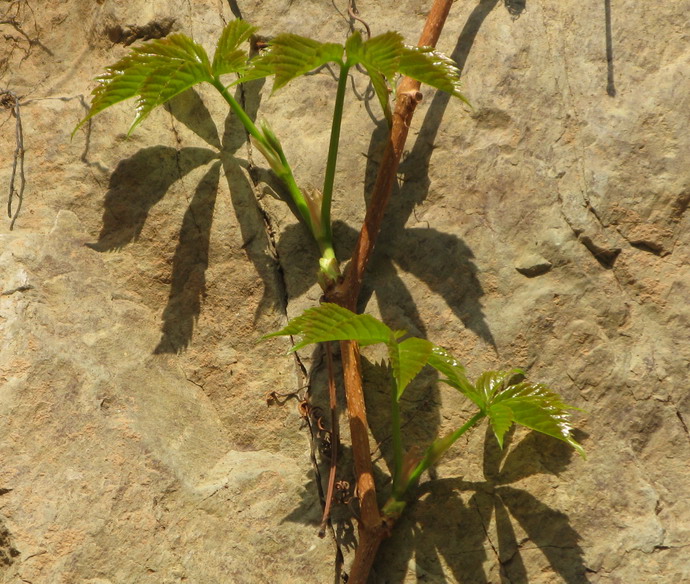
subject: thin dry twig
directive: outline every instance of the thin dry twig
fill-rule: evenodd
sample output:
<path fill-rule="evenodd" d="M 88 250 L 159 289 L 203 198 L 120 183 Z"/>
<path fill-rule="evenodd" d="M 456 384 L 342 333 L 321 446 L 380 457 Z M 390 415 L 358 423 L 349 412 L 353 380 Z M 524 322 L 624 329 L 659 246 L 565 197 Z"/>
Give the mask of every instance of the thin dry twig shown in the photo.
<path fill-rule="evenodd" d="M 41 42 L 39 37 L 40 31 L 38 28 L 34 11 L 29 3 L 24 0 L 10 1 L 8 7 L 1 16 L 0 25 L 10 26 L 23 38 L 20 38 L 6 34 L 4 36 L 6 40 L 12 41 L 17 45 L 23 41 L 28 44 L 28 48 L 23 49 L 24 53 L 22 61 L 29 57 L 34 46 L 37 46 L 48 54 L 52 56 L 53 52 Z M 33 24 L 36 36 L 32 37 L 24 28 L 22 23 L 23 17 L 23 8 L 28 9 L 33 19 Z"/>
<path fill-rule="evenodd" d="M 331 451 L 328 487 L 321 525 L 319 532 L 319 537 L 325 537 L 326 526 L 329 519 L 334 493 L 337 466 L 339 439 L 339 427 L 337 415 L 337 397 L 331 343 L 325 343 L 328 369 L 329 400 L 331 423 Z"/>
<path fill-rule="evenodd" d="M 367 39 L 371 38 L 371 30 L 369 24 L 363 19 L 359 16 L 359 12 L 356 5 L 355 0 L 349 0 L 348 7 L 348 14 L 352 19 L 357 21 L 362 24 L 365 29 Z"/>
<path fill-rule="evenodd" d="M 23 132 L 20 108 L 20 99 L 13 91 L 7 90 L 0 90 L 0 103 L 3 107 L 12 111 L 12 114 L 15 118 L 15 149 L 13 157 L 13 164 L 10 179 L 8 201 L 7 208 L 8 216 L 11 220 L 9 229 L 12 230 L 19 215 L 22 206 L 25 187 L 26 183 L 24 169 L 24 153 Z M 15 188 L 15 182 L 19 177 L 19 189 Z M 13 212 L 13 203 L 16 196 L 17 205 Z"/>

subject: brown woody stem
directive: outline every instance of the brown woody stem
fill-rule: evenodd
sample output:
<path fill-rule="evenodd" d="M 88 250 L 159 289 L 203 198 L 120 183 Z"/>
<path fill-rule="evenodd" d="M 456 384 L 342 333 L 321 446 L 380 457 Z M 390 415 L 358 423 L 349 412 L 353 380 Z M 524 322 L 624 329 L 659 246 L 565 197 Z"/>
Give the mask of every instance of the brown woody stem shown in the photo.
<path fill-rule="evenodd" d="M 364 273 L 374 248 L 388 204 L 416 105 L 421 101 L 420 82 L 405 76 L 398 87 L 391 131 L 378 172 L 369 207 L 344 279 L 329 292 L 328 296 L 330 300 L 350 309 L 355 309 L 363 281 Z M 453 0 L 435 0 L 427 19 L 417 46 L 435 47 L 452 4 Z"/>
<path fill-rule="evenodd" d="M 369 441 L 369 434 L 362 383 L 359 349 L 355 342 L 343 341 L 341 347 L 345 390 L 349 417 L 355 470 L 357 477 L 357 492 L 360 502 L 359 542 L 349 574 L 348 584 L 365 584 L 381 543 L 390 533 L 391 522 L 382 518 L 377 501 Z M 420 83 L 406 76 L 399 85 L 391 132 L 378 173 L 369 207 L 344 279 L 326 292 L 327 299 L 351 310 L 356 310 L 357 301 L 361 288 L 365 270 L 376 242 L 390 197 L 413 114 L 421 98 Z M 435 47 L 454 0 L 434 0 L 419 41 L 418 45 Z"/>

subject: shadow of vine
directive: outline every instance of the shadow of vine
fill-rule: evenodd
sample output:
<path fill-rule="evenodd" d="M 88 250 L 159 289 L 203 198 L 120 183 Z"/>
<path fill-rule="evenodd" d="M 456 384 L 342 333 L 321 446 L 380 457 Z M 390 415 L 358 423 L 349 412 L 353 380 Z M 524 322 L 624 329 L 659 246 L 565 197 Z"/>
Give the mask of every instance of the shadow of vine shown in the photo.
<path fill-rule="evenodd" d="M 264 282 L 264 294 L 257 310 L 261 311 L 277 300 L 268 292 L 276 290 L 275 259 L 268 252 L 261 211 L 242 167 L 247 168 L 246 162 L 233 156 L 246 140 L 245 132 L 231 114 L 227 117 L 222 141 L 207 108 L 193 89 L 174 99 L 167 108 L 171 114 L 208 144 L 211 148 L 176 148 L 160 146 L 143 149 L 120 163 L 111 176 L 104 203 L 103 226 L 97 242 L 91 246 L 98 251 L 115 250 L 137 240 L 153 206 L 159 202 L 172 185 L 194 169 L 220 158 L 227 179 L 246 251 Z M 392 309 L 397 305 L 408 315 L 410 331 L 424 337 L 425 329 L 411 296 L 396 271 L 395 265 L 419 278 L 444 299 L 464 325 L 492 345 L 493 341 L 479 302 L 483 292 L 477 278 L 471 250 L 457 236 L 443 233 L 431 228 L 405 228 L 405 223 L 416 205 L 427 196 L 429 175 L 418 176 L 412 169 L 427 169 L 433 143 L 450 97 L 438 92 L 424 119 L 423 132 L 401 168 L 406 180 L 393 199 L 387 223 L 383 227 L 379 245 L 368 274 L 369 280 L 362 295 L 362 306 L 366 304 L 373 290 L 377 290 L 384 320 L 390 319 L 393 326 L 401 311 Z M 186 212 L 173 262 L 169 300 L 165 309 L 161 340 L 155 352 L 178 352 L 189 344 L 205 292 L 205 282 L 212 217 L 207 211 L 213 208 L 217 191 L 219 174 L 215 165 L 200 182 Z M 281 233 L 277 246 L 292 273 L 285 273 L 286 297 L 298 297 L 314 284 L 316 250 L 297 223 Z M 453 57 L 462 69 L 481 22 L 499 0 L 483 0 L 474 9 L 461 34 Z M 334 226 L 341 258 L 350 252 L 356 237 L 356 230 L 342 223 Z M 245 84 L 242 97 L 251 119 L 256 118 L 262 82 Z M 428 263 L 429 256 L 446 256 L 447 273 L 440 273 Z M 386 128 L 380 127 L 370 143 L 370 153 L 377 150 Z M 376 170 L 372 155 L 367 174 L 370 180 Z"/>
<path fill-rule="evenodd" d="M 238 121 L 228 115 L 221 139 L 208 111 L 194 90 L 186 92 L 172 103 L 168 111 L 207 143 L 211 148 L 172 148 L 160 146 L 144 149 L 119 164 L 111 177 L 104 204 L 103 225 L 98 241 L 92 247 L 100 251 L 115 250 L 138 239 L 150 212 L 176 181 L 199 167 L 210 164 L 186 209 L 173 262 L 169 299 L 163 313 L 162 336 L 155 353 L 177 353 L 189 344 L 205 293 L 205 274 L 208 264 L 211 229 L 221 170 L 228 182 L 245 249 L 266 287 L 259 309 L 277 300 L 267 292 L 275 289 L 276 260 L 268 253 L 263 213 L 255 198 L 254 186 L 243 171 L 248 165 L 234 155 L 247 138 Z M 422 485 L 420 498 L 401 521 L 395 537 L 381 550 L 386 582 L 403 582 L 412 553 L 425 558 L 426 565 L 416 564 L 418 578 L 440 577 L 446 565 L 458 581 L 488 584 L 489 580 L 482 568 L 492 552 L 496 554 L 503 575 L 515 584 L 526 581 L 527 573 L 520 554 L 526 543 L 518 540 L 513 519 L 546 558 L 550 566 L 569 584 L 587 583 L 578 534 L 570 527 L 566 515 L 547 506 L 513 483 L 543 471 L 530 469 L 523 454 L 540 439 L 530 435 L 515 448 L 499 452 L 485 441 L 484 481 L 474 482 L 448 478 Z M 471 250 L 459 237 L 429 228 L 405 227 L 416 206 L 427 197 L 430 183 L 427 173 L 437 132 L 451 97 L 437 92 L 422 124 L 423 130 L 400 169 L 405 178 L 395 194 L 360 302 L 365 306 L 375 290 L 384 321 L 397 328 L 403 313 L 409 321 L 401 324 L 415 335 L 425 336 L 425 325 L 396 268 L 414 275 L 440 296 L 467 328 L 490 345 L 495 343 L 479 303 L 483 293 Z M 286 228 L 277 243 L 287 262 L 297 259 L 296 270 L 285 282 L 287 298 L 299 296 L 315 283 L 315 275 L 305 265 L 315 266 L 316 251 L 299 225 Z M 425 406 L 436 403 L 434 377 L 423 377 L 407 391 L 410 399 L 421 404 L 412 412 L 423 416 L 423 440 L 439 428 L 439 408 Z M 462 69 L 482 23 L 499 0 L 481 0 L 473 10 L 460 35 L 452 56 Z M 334 228 L 341 257 L 351 251 L 357 231 L 339 221 Z M 381 125 L 371 140 L 366 193 L 376 171 L 375 155 L 386 129 Z M 249 115 L 255 119 L 261 84 L 247 84 L 244 95 Z M 428 260 L 429 256 L 443 257 L 449 271 L 440 273 Z M 371 428 L 380 443 L 385 441 L 385 426 Z M 523 11 L 525 2 L 506 1 L 506 8 Z M 300 506 L 285 519 L 304 520 Z M 489 524 L 494 518 L 496 542 L 490 540 Z M 365 376 L 376 376 L 375 366 L 365 366 Z M 560 460 L 568 460 L 569 449 L 559 452 Z M 352 538 L 344 526 L 342 537 Z"/>
<path fill-rule="evenodd" d="M 566 584 L 584 584 L 589 582 L 579 535 L 571 526 L 566 514 L 547 505 L 519 484 L 538 475 L 559 475 L 570 464 L 574 452 L 568 445 L 532 431 L 514 447 L 510 448 L 513 432 L 508 434 L 504 449 L 500 450 L 491 431 L 488 427 L 484 441 L 483 466 L 483 481 L 470 481 L 460 478 L 436 479 L 423 484 L 418 489 L 419 499 L 410 506 L 408 512 L 398 524 L 394 536 L 382 546 L 376 582 L 396 583 L 405 581 L 410 559 L 415 556 L 414 569 L 418 578 L 425 581 L 446 581 L 443 575 L 449 570 L 457 582 L 465 584 L 486 584 L 497 581 L 524 584 L 529 583 L 529 576 L 522 556 L 524 552 L 541 554 L 552 571 Z M 499 574 L 486 573 L 487 564 L 493 558 Z"/>

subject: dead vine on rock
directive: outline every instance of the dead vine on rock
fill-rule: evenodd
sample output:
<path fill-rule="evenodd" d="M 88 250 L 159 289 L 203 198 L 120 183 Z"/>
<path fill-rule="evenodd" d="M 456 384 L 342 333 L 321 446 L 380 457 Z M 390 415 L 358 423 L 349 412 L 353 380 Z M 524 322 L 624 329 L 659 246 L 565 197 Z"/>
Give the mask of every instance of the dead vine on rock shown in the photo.
<path fill-rule="evenodd" d="M 0 18 L 0 26 L 7 26 L 12 28 L 19 36 L 11 34 L 3 34 L 4 39 L 12 43 L 11 54 L 16 47 L 23 47 L 24 55 L 20 61 L 23 61 L 29 57 L 33 47 L 37 46 L 50 55 L 54 54 L 40 40 L 39 35 L 39 31 L 33 9 L 29 3 L 25 0 L 12 0 L 9 5 Z M 33 20 L 34 35 L 33 36 L 27 32 L 23 24 L 23 16 L 24 8 L 28 9 Z M 8 56 L 1 65 L 6 66 L 9 61 Z M 22 46 L 26 43 L 27 46 Z"/>
<path fill-rule="evenodd" d="M 26 182 L 24 168 L 24 153 L 23 132 L 20 109 L 20 99 L 13 91 L 7 90 L 0 90 L 0 104 L 3 108 L 11 110 L 12 114 L 15 119 L 15 148 L 13 156 L 13 162 L 10 178 L 7 208 L 8 216 L 10 219 L 10 230 L 12 230 L 21 210 Z M 17 202 L 16 208 L 13 208 L 15 197 Z M 18 189 L 15 185 L 18 179 Z"/>

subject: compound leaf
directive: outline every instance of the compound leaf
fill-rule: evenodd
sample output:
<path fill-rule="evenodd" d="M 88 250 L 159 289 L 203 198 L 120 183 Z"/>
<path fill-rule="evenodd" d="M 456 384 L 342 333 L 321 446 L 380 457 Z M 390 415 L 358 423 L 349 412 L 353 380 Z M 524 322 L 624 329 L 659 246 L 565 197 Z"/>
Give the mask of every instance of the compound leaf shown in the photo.
<path fill-rule="evenodd" d="M 106 73 L 97 78 L 98 84 L 92 93 L 93 97 L 91 108 L 87 115 L 76 127 L 73 133 L 94 116 L 110 106 L 127 99 L 137 97 L 137 115 L 130 129 L 130 133 L 156 106 L 161 105 L 176 95 L 198 83 L 212 79 L 211 68 L 207 54 L 201 46 L 185 35 L 175 34 L 162 39 L 154 40 L 134 49 L 125 57 L 113 65 L 106 68 Z"/>
<path fill-rule="evenodd" d="M 239 46 L 250 38 L 257 28 L 240 19 L 237 19 L 230 22 L 224 29 L 218 41 L 213 60 L 212 69 L 214 75 L 219 76 L 231 73 L 240 73 L 247 67 L 247 54 L 245 50 L 239 48 Z"/>
<path fill-rule="evenodd" d="M 325 303 L 317 307 L 306 310 L 303 314 L 289 321 L 288 325 L 279 331 L 267 335 L 262 338 L 269 338 L 277 336 L 300 335 L 303 339 L 290 350 L 294 351 L 310 344 L 329 341 L 353 340 L 364 346 L 382 342 L 387 343 L 392 335 L 391 329 L 370 315 L 363 314 L 359 315 L 335 304 Z"/>
<path fill-rule="evenodd" d="M 558 395 L 542 384 L 535 384 L 527 382 L 520 382 L 514 384 L 510 384 L 495 393 L 487 411 L 491 421 L 493 430 L 500 444 L 502 444 L 503 435 L 510 425 L 507 421 L 508 409 L 514 422 L 563 441 L 571 445 L 584 459 L 585 455 L 583 447 L 571 436 L 572 427 L 568 410 L 578 409 L 564 403 Z"/>
<path fill-rule="evenodd" d="M 558 395 L 543 385 L 524 381 L 524 372 L 517 368 L 507 371 L 487 371 L 480 375 L 474 385 L 467 379 L 464 368 L 450 353 L 439 347 L 433 347 L 427 362 L 445 376 L 444 382 L 459 390 L 479 407 L 480 411 L 489 418 L 492 429 L 502 448 L 505 434 L 512 425 L 516 423 L 566 442 L 575 448 L 580 455 L 585 456 L 583 448 L 571 435 L 572 428 L 569 411 L 578 409 L 564 403 Z"/>

